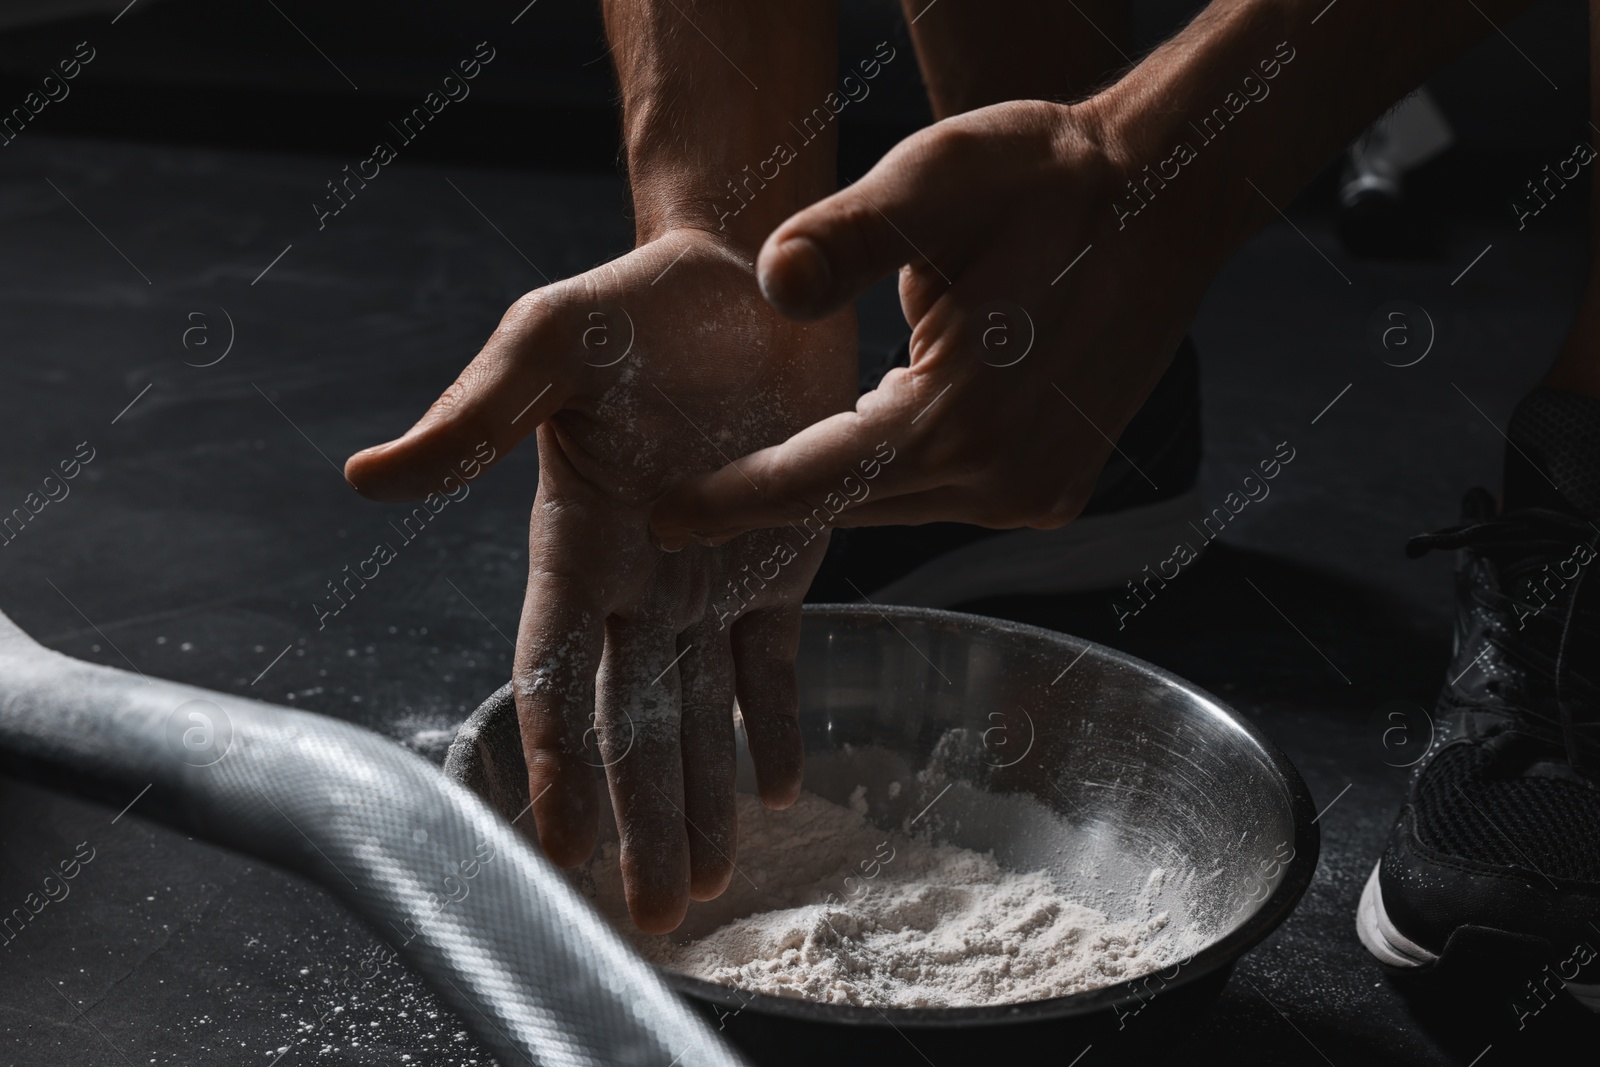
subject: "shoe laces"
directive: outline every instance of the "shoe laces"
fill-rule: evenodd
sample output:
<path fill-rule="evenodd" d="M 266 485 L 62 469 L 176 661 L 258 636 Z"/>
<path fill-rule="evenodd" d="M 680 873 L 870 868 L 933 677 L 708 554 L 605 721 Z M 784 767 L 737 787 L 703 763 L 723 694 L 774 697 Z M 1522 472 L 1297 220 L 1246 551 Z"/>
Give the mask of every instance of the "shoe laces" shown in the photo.
<path fill-rule="evenodd" d="M 1584 581 L 1600 550 L 1600 529 L 1583 517 L 1552 509 L 1528 508 L 1502 515 L 1481 515 L 1461 524 L 1408 540 L 1406 554 L 1415 559 L 1434 549 L 1460 549 L 1509 561 L 1498 589 L 1481 591 L 1488 607 L 1502 615 L 1514 614 L 1522 621 L 1533 619 L 1538 626 L 1550 605 L 1517 596 L 1519 580 L 1555 559 L 1570 558 L 1583 543 L 1589 545 L 1590 557 L 1556 595 L 1562 600 L 1552 679 L 1557 714 L 1553 717 L 1530 707 L 1517 707 L 1522 717 L 1545 729 L 1535 730 L 1564 749 L 1569 766 L 1586 775 L 1594 774 L 1600 739 L 1592 734 L 1599 723 L 1581 713 L 1584 700 L 1574 690 L 1573 663 L 1577 638 L 1593 647 L 1600 643 L 1593 611 L 1586 616 L 1579 606 L 1596 584 Z M 1469 499 L 1469 510 L 1490 511 L 1492 502 Z"/>

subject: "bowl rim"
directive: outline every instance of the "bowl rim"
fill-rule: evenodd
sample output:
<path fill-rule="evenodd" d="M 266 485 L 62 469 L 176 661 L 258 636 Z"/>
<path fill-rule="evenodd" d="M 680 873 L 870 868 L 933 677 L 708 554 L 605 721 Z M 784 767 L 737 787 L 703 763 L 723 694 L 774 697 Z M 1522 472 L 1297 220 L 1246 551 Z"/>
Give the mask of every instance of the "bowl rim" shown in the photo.
<path fill-rule="evenodd" d="M 971 613 L 872 603 L 805 603 L 802 619 L 836 617 L 854 619 L 876 615 L 892 625 L 895 620 L 934 622 L 988 630 L 1041 641 L 1081 654 L 1089 652 L 1171 685 L 1214 706 L 1261 749 L 1287 795 L 1294 835 L 1294 853 L 1267 899 L 1242 925 L 1164 971 L 1147 973 L 1119 983 L 1056 998 L 975 1007 L 903 1008 L 829 1004 L 800 998 L 755 993 L 693 978 L 660 966 L 656 970 L 680 993 L 711 1005 L 817 1023 L 882 1028 L 933 1028 L 1016 1024 L 1089 1015 L 1137 1002 L 1141 1004 L 1227 967 L 1274 931 L 1295 908 L 1314 875 L 1320 852 L 1320 829 L 1309 790 L 1295 766 L 1264 732 L 1210 692 L 1144 660 L 1099 643 L 1043 627 Z M 1157 991 L 1140 994 L 1142 983 L 1177 968 Z"/>

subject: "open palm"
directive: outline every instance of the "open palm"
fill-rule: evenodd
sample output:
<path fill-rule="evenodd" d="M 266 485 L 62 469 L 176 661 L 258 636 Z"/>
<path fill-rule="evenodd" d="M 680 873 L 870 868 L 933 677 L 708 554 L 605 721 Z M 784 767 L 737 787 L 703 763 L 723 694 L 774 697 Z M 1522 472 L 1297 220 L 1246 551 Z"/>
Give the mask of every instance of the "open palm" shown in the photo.
<path fill-rule="evenodd" d="M 406 436 L 352 456 L 345 472 L 361 493 L 379 499 L 411 499 L 436 490 L 470 458 L 504 454 L 537 426 L 540 475 L 530 523 L 528 583 L 517 643 L 514 686 L 540 841 L 555 863 L 571 866 L 588 859 L 598 833 L 597 767 L 605 767 L 621 838 L 623 872 L 631 915 L 642 929 L 660 933 L 679 925 L 689 900 L 720 894 L 732 874 L 735 850 L 733 698 L 737 692 L 762 797 L 772 807 L 792 803 L 801 785 L 795 665 L 801 601 L 827 541 L 795 530 L 753 532 L 722 545 L 665 552 L 649 533 L 650 505 L 673 484 L 770 444 L 850 405 L 855 375 L 854 319 L 850 311 L 805 324 L 783 318 L 760 297 L 751 263 L 706 232 L 678 229 L 588 273 L 533 291 L 511 307 L 482 351 Z"/>

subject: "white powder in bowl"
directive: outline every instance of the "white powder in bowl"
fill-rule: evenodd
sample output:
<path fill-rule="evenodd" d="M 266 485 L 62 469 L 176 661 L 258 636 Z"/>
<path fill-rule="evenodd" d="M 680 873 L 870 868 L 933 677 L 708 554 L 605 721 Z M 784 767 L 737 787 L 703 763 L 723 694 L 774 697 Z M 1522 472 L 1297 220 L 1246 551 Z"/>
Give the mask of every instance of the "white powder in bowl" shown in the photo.
<path fill-rule="evenodd" d="M 1153 902 L 1163 874 L 1154 870 L 1132 918 L 1117 921 L 1064 895 L 1046 872 L 1018 873 L 1002 869 L 991 854 L 931 842 L 927 836 L 885 832 L 866 821 L 861 789 L 846 808 L 806 792 L 786 811 L 769 811 L 747 793 L 738 797 L 739 844 L 732 884 L 718 900 L 692 904 L 686 923 L 670 935 L 645 936 L 628 922 L 618 879 L 616 842 L 605 842 L 578 879 L 588 895 L 648 959 L 690 976 L 762 994 L 796 996 L 827 1003 L 887 1007 L 966 1007 L 1019 1002 L 1061 996 L 1116 983 L 1169 967 L 1186 956 Z"/>

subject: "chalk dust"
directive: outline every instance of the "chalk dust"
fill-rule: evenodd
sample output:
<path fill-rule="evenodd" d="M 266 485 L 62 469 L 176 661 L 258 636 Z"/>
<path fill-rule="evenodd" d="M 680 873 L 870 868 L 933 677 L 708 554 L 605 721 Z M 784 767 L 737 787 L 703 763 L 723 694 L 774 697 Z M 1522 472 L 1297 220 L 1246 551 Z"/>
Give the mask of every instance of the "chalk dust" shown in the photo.
<path fill-rule="evenodd" d="M 606 840 L 576 877 L 581 888 L 649 960 L 687 975 L 757 993 L 798 997 L 833 1004 L 907 1008 L 984 1006 L 1064 996 L 1164 970 L 1192 954 L 1157 903 L 1165 872 L 1153 869 L 1143 891 L 1118 921 L 1065 895 L 1048 873 L 1005 871 L 990 853 L 934 842 L 928 833 L 881 830 L 867 820 L 863 788 L 844 807 L 807 792 L 787 811 L 768 811 L 752 794 L 738 796 L 739 844 L 732 884 L 718 900 L 691 904 L 687 922 L 671 935 L 647 936 L 629 923 L 618 875 L 618 845 Z"/>

